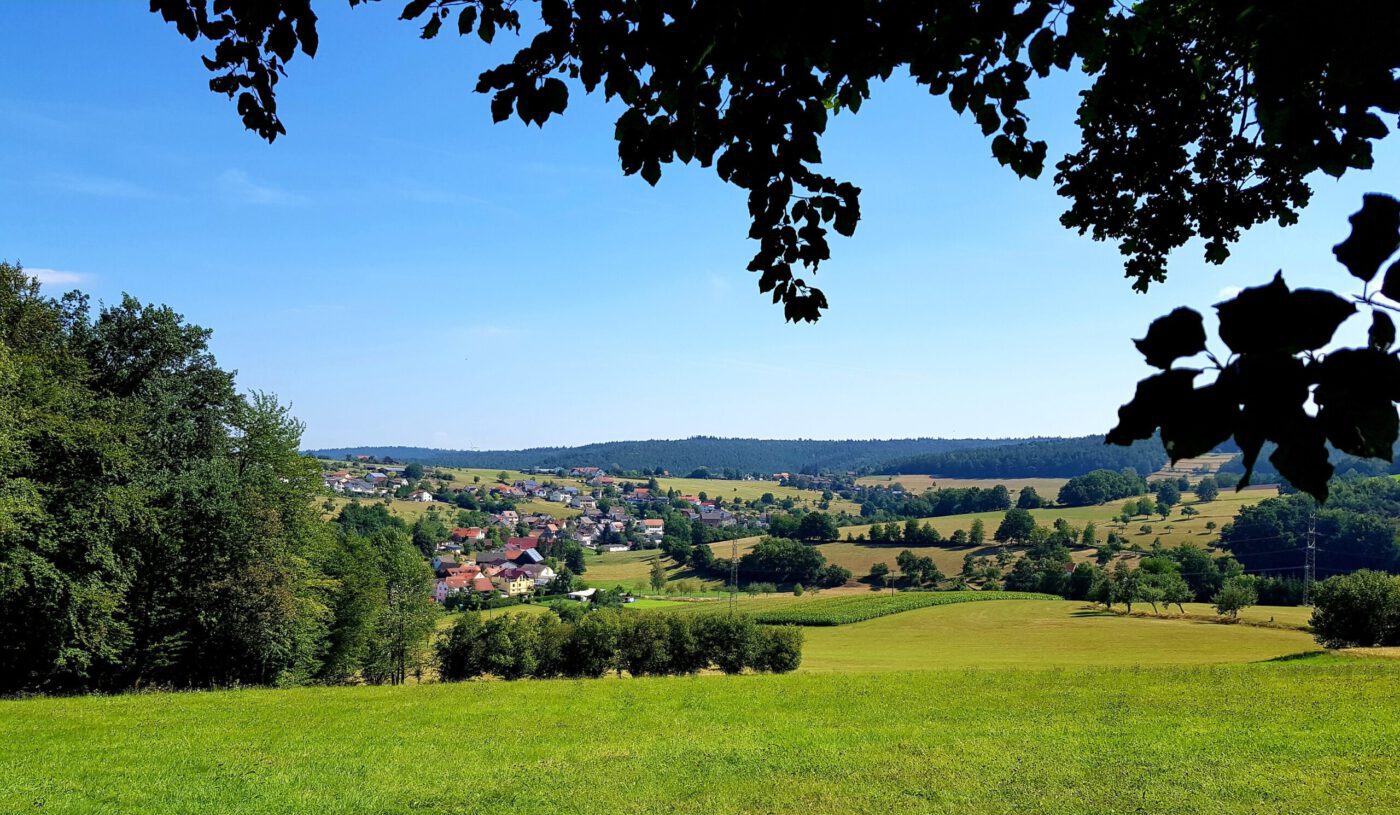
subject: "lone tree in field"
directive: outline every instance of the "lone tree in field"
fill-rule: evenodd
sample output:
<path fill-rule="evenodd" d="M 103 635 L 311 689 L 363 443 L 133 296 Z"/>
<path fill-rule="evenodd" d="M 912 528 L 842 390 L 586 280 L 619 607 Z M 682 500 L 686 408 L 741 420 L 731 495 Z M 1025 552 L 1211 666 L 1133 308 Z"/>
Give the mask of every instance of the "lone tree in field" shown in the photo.
<path fill-rule="evenodd" d="M 1232 578 L 1225 581 L 1218 593 L 1212 599 L 1212 603 L 1219 614 L 1236 620 L 1240 611 L 1256 603 L 1258 599 L 1256 591 L 1252 586 L 1244 580 L 1239 578 Z"/>
<path fill-rule="evenodd" d="M 1198 502 L 1208 502 L 1213 501 L 1219 496 L 1219 484 L 1213 476 L 1208 476 L 1201 479 L 1196 485 L 1194 491 Z"/>
<path fill-rule="evenodd" d="M 1223 264 L 1243 231 L 1262 223 L 1292 224 L 1312 195 L 1306 177 L 1319 170 L 1333 177 L 1373 167 L 1373 143 L 1387 136 L 1400 110 L 1400 3 L 1354 0 L 1319 3 L 1300 0 L 1144 0 L 1130 5 L 1101 0 L 891 0 L 823 5 L 768 2 L 655 3 L 638 0 L 547 0 L 524 7 L 514 0 L 408 0 L 400 13 L 431 40 L 447 29 L 491 45 L 499 32 L 532 32 L 508 60 L 478 76 L 475 89 L 491 96 L 492 118 L 541 125 L 568 108 L 571 92 L 599 93 L 622 109 L 614 127 L 622 170 L 656 185 L 666 164 L 698 162 L 745 192 L 755 253 L 747 267 L 789 320 L 816 321 L 829 303 L 807 278 L 832 256 L 828 231 L 851 237 L 860 221 L 860 188 L 821 171 L 820 139 L 833 115 L 856 115 L 879 83 L 902 71 L 978 126 L 994 159 L 1021 177 L 1038 178 L 1047 167 L 1048 144 L 1034 138 L 1026 107 L 1034 78 L 1076 69 L 1093 80 L 1079 102 L 1080 147 L 1054 164 L 1056 190 L 1070 202 L 1061 224 L 1119 246 L 1126 276 L 1140 292 L 1165 279 L 1168 254 L 1199 237 L 1206 262 Z M 1266 440 L 1278 445 L 1270 460 L 1293 485 L 1324 500 L 1331 471 L 1326 444 L 1351 455 L 1390 458 L 1400 425 L 1394 409 L 1400 375 L 1389 303 L 1400 299 L 1400 269 L 1379 270 L 1400 247 L 1400 200 L 1368 194 L 1335 256 L 1362 288 L 1356 297 L 1288 287 L 1281 276 L 1217 305 L 1222 352 L 1209 353 L 1202 315 L 1184 306 L 1153 322 L 1137 346 L 1158 374 L 1144 379 L 1107 438 L 1116 444 L 1160 436 L 1173 461 L 1205 453 L 1233 437 L 1244 454 L 1245 486 Z M 188 39 L 208 41 L 211 90 L 233 98 L 244 125 L 269 141 L 286 133 L 275 90 L 298 52 L 314 57 L 320 42 L 312 0 L 151 0 L 151 7 Z M 1319 354 L 1359 305 L 1371 315 L 1371 329 L 1365 346 Z M 1198 367 L 1173 367 L 1178 359 L 1205 359 Z"/>
<path fill-rule="evenodd" d="M 658 592 L 663 589 L 667 582 L 667 576 L 666 571 L 659 558 L 653 558 L 651 561 L 649 579 L 651 587 Z"/>

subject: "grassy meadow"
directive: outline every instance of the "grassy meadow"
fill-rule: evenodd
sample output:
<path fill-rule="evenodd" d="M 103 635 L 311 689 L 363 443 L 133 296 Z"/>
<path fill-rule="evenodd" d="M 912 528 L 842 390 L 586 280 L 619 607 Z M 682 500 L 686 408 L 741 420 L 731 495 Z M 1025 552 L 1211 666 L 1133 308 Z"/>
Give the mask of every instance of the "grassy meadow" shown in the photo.
<path fill-rule="evenodd" d="M 849 625 L 803 629 L 806 636 L 802 671 L 897 671 L 942 669 L 1067 668 L 1081 666 L 1176 666 L 1262 661 L 1320 650 L 1309 634 L 1296 630 L 1196 621 L 1119 616 L 1076 602 L 1060 600 L 1018 600 L 947 605 L 918 609 Z"/>
<path fill-rule="evenodd" d="M 1393 813 L 1400 804 L 1400 661 L 1326 656 L 1240 665 L 850 673 L 811 672 L 792 675 L 409 685 L 404 687 L 314 688 L 0 701 L 0 811 L 7 813 L 220 813 L 226 815 L 407 815 L 411 813 L 546 812 L 595 814 L 928 812 L 964 815 L 1150 813 L 1229 815 L 1236 813 Z M 1021 605 L 986 603 L 909 612 L 927 615 Z M 832 634 L 889 624 L 909 614 L 828 630 Z M 1169 628 L 1173 623 L 1116 620 L 1121 626 Z"/>

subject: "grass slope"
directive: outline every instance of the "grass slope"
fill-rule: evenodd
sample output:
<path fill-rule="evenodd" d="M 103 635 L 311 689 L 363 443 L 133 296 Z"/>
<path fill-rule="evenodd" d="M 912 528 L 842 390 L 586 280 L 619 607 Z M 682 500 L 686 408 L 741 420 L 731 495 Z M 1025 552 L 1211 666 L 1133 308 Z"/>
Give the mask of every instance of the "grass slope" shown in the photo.
<path fill-rule="evenodd" d="M 958 668 L 1059 667 L 1102 665 L 1194 665 L 1263 660 L 1319 650 L 1310 636 L 1302 631 L 1180 620 L 1125 617 L 1094 610 L 1077 601 L 1027 601 L 972 603 L 926 608 L 845 626 L 807 629 L 802 671 L 909 670 Z"/>
<path fill-rule="evenodd" d="M 1218 540 L 1218 528 L 1233 519 L 1241 508 L 1277 495 L 1276 488 L 1267 487 L 1239 492 L 1226 492 L 1213 502 L 1184 504 L 1174 508 L 1168 519 L 1139 517 L 1124 527 L 1111 520 L 1122 510 L 1123 500 L 1099 506 L 1041 509 L 1031 511 L 1038 524 L 1049 527 L 1059 517 L 1080 528 L 1092 520 L 1096 525 L 1100 542 L 1112 531 L 1125 535 L 1130 543 L 1140 543 L 1145 549 L 1158 537 L 1166 547 L 1191 542 L 1205 547 Z M 869 534 L 870 524 L 840 528 L 841 541 L 817 545 L 827 560 L 850 569 L 857 578 L 867 575 L 875 562 L 884 562 L 894 568 L 896 555 L 907 547 L 919 554 L 932 557 L 943 572 L 950 576 L 960 572 L 965 555 L 986 555 L 995 553 L 995 548 L 910 547 L 902 543 L 846 542 L 845 537 Z M 920 523 L 931 525 L 947 538 L 957 529 L 967 530 L 975 519 L 982 519 L 989 540 L 1005 512 L 984 512 L 924 519 Z M 740 555 L 748 550 L 761 538 L 751 537 L 738 541 Z M 728 557 L 731 545 L 726 542 L 711 546 L 716 555 Z M 1187 519 L 1180 511 L 1188 504 L 1201 514 Z M 1207 532 L 1206 522 L 1216 522 L 1216 532 Z M 1144 534 L 1139 528 L 1145 524 L 1153 529 Z M 1186 501 L 1194 501 L 1194 496 L 1187 492 Z"/>
<path fill-rule="evenodd" d="M 1387 660 L 1323 659 L 1208 668 L 1112 669 L 720 677 L 244 691 L 0 702 L 0 811 L 8 813 L 130 813 L 137 815 L 213 812 L 235 815 L 407 815 L 411 813 L 542 812 L 603 814 L 930 812 L 968 815 L 1099 813 L 1390 813 L 1400 810 L 1400 665 Z"/>

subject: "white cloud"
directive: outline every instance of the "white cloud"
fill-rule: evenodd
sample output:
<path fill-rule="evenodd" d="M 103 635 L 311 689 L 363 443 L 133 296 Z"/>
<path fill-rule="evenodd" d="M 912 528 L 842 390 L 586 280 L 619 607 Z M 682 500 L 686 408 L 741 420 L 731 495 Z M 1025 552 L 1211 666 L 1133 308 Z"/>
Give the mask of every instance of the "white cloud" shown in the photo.
<path fill-rule="evenodd" d="M 261 205 L 285 205 L 303 203 L 305 198 L 294 193 L 254 181 L 245 171 L 233 169 L 223 171 L 217 179 L 217 186 L 226 197 L 242 203 Z"/>
<path fill-rule="evenodd" d="M 1234 286 L 1227 286 L 1219 291 L 1216 296 L 1217 301 L 1221 301 L 1233 299 L 1243 291 L 1242 287 Z"/>
<path fill-rule="evenodd" d="M 82 284 L 90 281 L 93 277 L 87 274 L 40 267 L 24 267 L 23 271 L 30 276 L 38 279 L 42 285 L 73 285 Z"/>
<path fill-rule="evenodd" d="M 119 179 L 95 176 L 65 174 L 51 177 L 48 181 L 57 188 L 70 192 L 106 198 L 147 199 L 155 199 L 167 197 L 158 192 L 131 182 Z"/>

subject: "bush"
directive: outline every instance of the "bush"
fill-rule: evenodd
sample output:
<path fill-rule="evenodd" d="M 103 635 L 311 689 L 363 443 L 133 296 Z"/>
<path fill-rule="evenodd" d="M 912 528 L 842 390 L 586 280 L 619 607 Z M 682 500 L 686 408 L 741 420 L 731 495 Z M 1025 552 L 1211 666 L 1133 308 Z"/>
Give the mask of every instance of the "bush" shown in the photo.
<path fill-rule="evenodd" d="M 1335 576 L 1316 584 L 1314 598 L 1315 607 L 1310 622 L 1314 636 L 1319 643 L 1331 648 L 1400 645 L 1400 577 L 1369 570 L 1361 570 L 1351 574 Z"/>
<path fill-rule="evenodd" d="M 801 662 L 803 639 L 803 632 L 796 625 L 758 628 L 755 658 L 751 666 L 754 670 L 776 673 L 788 673 L 798 668 Z"/>

